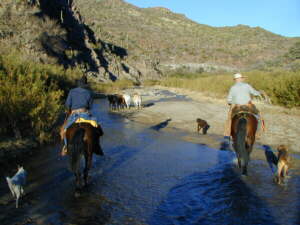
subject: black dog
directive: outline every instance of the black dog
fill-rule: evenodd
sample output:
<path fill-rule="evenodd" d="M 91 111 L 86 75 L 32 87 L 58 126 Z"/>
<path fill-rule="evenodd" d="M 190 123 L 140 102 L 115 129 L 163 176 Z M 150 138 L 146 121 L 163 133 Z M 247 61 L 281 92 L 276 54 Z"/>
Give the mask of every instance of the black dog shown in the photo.
<path fill-rule="evenodd" d="M 207 134 L 207 130 L 211 127 L 210 126 L 206 121 L 199 118 L 196 119 L 197 125 L 197 132 L 199 133 L 202 128 L 202 132 L 204 135 Z"/>

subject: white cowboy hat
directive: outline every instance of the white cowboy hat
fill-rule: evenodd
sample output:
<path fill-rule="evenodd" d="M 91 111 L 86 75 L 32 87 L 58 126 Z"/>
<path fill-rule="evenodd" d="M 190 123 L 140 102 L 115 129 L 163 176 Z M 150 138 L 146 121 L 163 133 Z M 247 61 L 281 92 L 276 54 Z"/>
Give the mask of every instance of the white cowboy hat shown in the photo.
<path fill-rule="evenodd" d="M 237 73 L 235 74 L 234 75 L 234 79 L 243 78 L 247 77 L 242 75 L 243 74 Z"/>

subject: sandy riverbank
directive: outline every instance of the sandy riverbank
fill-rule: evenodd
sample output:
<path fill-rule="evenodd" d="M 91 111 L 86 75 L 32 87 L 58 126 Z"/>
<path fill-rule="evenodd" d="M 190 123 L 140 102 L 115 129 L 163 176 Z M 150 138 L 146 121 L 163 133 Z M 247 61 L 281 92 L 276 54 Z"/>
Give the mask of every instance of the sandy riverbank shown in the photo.
<path fill-rule="evenodd" d="M 211 97 L 205 96 L 200 93 L 174 88 L 168 88 L 156 86 L 154 87 L 147 87 L 135 89 L 128 89 L 123 92 L 130 93 L 137 92 L 142 95 L 143 103 L 147 106 L 140 110 L 131 109 L 120 112 L 125 116 L 131 120 L 153 125 L 163 122 L 168 120 L 167 128 L 176 128 L 196 133 L 196 118 L 201 118 L 208 121 L 211 126 L 208 133 L 223 136 L 224 125 L 226 118 L 228 108 L 225 99 L 218 99 Z M 299 110 L 291 110 L 276 106 L 268 105 L 258 102 L 256 102 L 257 107 L 261 110 L 266 123 L 267 131 L 263 133 L 259 140 L 260 143 L 269 145 L 274 147 L 280 144 L 287 144 L 291 151 L 300 152 L 300 140 L 299 136 L 300 132 L 300 114 Z"/>

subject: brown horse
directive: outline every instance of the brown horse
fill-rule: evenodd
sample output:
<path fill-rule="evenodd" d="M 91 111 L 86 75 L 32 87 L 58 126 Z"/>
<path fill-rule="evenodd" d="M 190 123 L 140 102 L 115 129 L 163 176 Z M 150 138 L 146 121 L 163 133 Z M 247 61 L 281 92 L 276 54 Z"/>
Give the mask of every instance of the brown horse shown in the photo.
<path fill-rule="evenodd" d="M 75 174 L 76 184 L 76 192 L 81 188 L 81 179 L 80 162 L 81 156 L 84 156 L 85 162 L 85 167 L 83 173 L 83 178 L 85 187 L 88 182 L 88 174 L 90 169 L 92 165 L 92 161 L 93 153 L 99 151 L 103 154 L 102 150 L 99 143 L 99 134 L 96 128 L 91 125 L 92 124 L 86 123 L 74 123 L 68 128 L 66 132 L 66 136 L 68 141 L 67 147 L 68 151 L 68 155 L 70 156 L 70 164 L 72 172 Z"/>
<path fill-rule="evenodd" d="M 238 158 L 238 165 L 240 169 L 241 167 L 242 173 L 243 175 L 247 175 L 247 169 L 248 163 L 250 159 L 250 155 L 252 151 L 253 145 L 255 141 L 255 136 L 257 129 L 258 123 L 257 119 L 253 113 L 245 111 L 242 111 L 235 114 L 234 115 L 232 119 L 231 131 L 231 135 L 233 139 L 233 146 Z"/>

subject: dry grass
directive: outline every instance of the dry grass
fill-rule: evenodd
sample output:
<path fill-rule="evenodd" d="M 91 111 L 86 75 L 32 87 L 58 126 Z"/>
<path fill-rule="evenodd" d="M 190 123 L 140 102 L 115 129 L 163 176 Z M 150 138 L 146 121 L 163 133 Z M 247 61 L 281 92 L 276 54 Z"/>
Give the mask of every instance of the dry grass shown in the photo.
<path fill-rule="evenodd" d="M 268 72 L 255 71 L 251 72 L 244 73 L 247 77 L 247 82 L 251 84 L 255 89 L 260 90 L 264 90 L 271 99 L 273 104 L 283 106 L 290 108 L 300 106 L 300 71 L 294 72 L 281 71 L 273 72 Z M 217 97 L 224 98 L 227 96 L 230 86 L 233 85 L 232 74 L 220 74 L 216 75 L 202 75 L 188 76 L 188 77 L 176 75 L 159 81 L 154 81 L 146 83 L 148 85 L 156 84 L 168 87 L 182 88 L 193 91 L 201 92 L 209 96 L 219 98 Z"/>
<path fill-rule="evenodd" d="M 114 82 L 104 83 L 92 83 L 91 87 L 93 87 L 91 88 L 97 92 L 104 93 L 119 93 L 121 90 L 129 88 L 135 85 L 133 81 L 124 79 L 125 80 L 118 80 Z"/>

